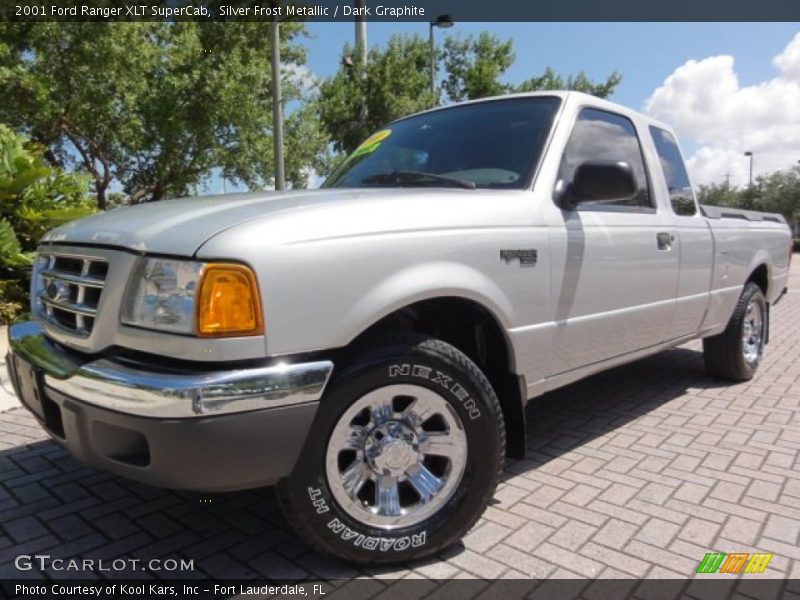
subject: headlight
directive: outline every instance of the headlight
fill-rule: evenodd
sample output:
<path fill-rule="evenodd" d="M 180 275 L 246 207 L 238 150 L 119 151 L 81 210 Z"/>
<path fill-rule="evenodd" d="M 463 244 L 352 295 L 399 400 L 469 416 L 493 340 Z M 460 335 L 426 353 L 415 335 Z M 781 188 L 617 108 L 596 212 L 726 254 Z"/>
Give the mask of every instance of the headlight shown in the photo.
<path fill-rule="evenodd" d="M 125 324 L 171 332 L 190 334 L 194 332 L 194 318 L 195 294 L 203 267 L 203 263 L 169 259 L 147 258 L 140 260 L 134 271 L 123 308 L 121 320 Z"/>
<path fill-rule="evenodd" d="M 255 278 L 249 268 L 242 265 L 217 263 L 209 264 L 191 261 L 155 258 L 147 258 L 140 260 L 132 276 L 122 311 L 121 320 L 124 324 L 162 331 L 207 336 L 254 335 L 264 333 L 258 291 Z"/>

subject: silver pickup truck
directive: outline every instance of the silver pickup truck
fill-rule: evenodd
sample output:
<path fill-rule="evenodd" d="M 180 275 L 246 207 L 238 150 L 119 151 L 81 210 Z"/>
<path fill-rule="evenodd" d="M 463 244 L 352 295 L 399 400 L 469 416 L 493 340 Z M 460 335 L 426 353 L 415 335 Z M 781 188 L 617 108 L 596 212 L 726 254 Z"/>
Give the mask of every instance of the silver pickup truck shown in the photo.
<path fill-rule="evenodd" d="M 785 290 L 790 258 L 790 231 L 780 215 L 697 206 L 674 134 L 668 126 L 615 104 L 578 93 L 549 92 L 482 100 L 441 108 L 398 120 L 369 138 L 333 172 L 320 190 L 179 199 L 98 214 L 56 229 L 42 238 L 32 276 L 32 321 L 10 327 L 9 369 L 19 397 L 52 437 L 84 463 L 153 485 L 207 491 L 227 491 L 276 484 L 281 505 L 299 533 L 314 547 L 355 562 L 401 561 L 429 555 L 458 540 L 477 520 L 494 493 L 504 456 L 525 456 L 525 405 L 530 399 L 591 374 L 702 337 L 709 373 L 736 382 L 753 377 L 768 339 L 769 310 Z"/>

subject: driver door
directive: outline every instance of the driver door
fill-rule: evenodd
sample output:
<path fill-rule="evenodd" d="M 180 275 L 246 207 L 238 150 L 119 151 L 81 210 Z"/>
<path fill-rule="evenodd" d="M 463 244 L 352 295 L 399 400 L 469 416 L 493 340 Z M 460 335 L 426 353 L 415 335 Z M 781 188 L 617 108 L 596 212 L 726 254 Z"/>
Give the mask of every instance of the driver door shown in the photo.
<path fill-rule="evenodd" d="M 578 165 L 588 161 L 624 161 L 631 166 L 636 182 L 636 191 L 632 196 L 595 204 L 583 202 L 570 210 L 562 209 L 563 226 L 553 229 L 551 247 L 565 248 L 562 268 L 554 267 L 551 273 L 552 302 L 555 309 L 555 323 L 549 374 L 553 376 L 655 345 L 666 339 L 672 319 L 679 271 L 679 251 L 671 218 L 658 210 L 647 173 L 641 144 L 634 122 L 622 115 L 593 108 L 583 108 L 579 113 L 562 158 L 557 188 L 569 185 Z"/>

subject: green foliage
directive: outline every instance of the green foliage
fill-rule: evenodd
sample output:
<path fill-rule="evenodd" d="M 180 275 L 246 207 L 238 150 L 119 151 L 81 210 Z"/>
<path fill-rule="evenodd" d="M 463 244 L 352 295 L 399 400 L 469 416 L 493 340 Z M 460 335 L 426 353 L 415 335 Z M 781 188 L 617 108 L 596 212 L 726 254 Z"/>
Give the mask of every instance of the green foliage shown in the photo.
<path fill-rule="evenodd" d="M 445 39 L 443 56 L 446 75 L 442 87 L 450 101 L 454 102 L 504 94 L 512 90 L 510 85 L 500 82 L 500 78 L 513 63 L 515 58 L 512 40 L 503 41 L 488 32 L 482 32 L 477 38 L 473 36 L 461 37 L 449 36 Z"/>
<path fill-rule="evenodd" d="M 307 188 L 310 173 L 312 169 L 318 173 L 326 173 L 330 171 L 335 160 L 335 156 L 328 148 L 328 135 L 320 126 L 314 102 L 310 102 L 298 108 L 285 118 L 285 137 L 299 142 L 285 146 L 285 173 L 287 181 L 291 182 L 294 188 Z M 306 143 L 298 143 L 303 139 Z"/>
<path fill-rule="evenodd" d="M 548 67 L 541 75 L 530 78 L 518 84 L 505 83 L 501 81 L 502 77 L 515 60 L 512 40 L 503 41 L 487 32 L 483 32 L 477 37 L 449 37 L 445 39 L 443 56 L 446 76 L 442 86 L 449 100 L 453 102 L 510 93 L 556 90 L 574 90 L 605 98 L 612 94 L 621 80 L 621 75 L 614 71 L 602 83 L 594 83 L 583 71 L 574 76 L 563 77 Z"/>
<path fill-rule="evenodd" d="M 800 238 L 797 238 L 793 240 L 793 249 L 795 253 L 796 253 L 800 252 Z"/>
<path fill-rule="evenodd" d="M 697 196 L 698 201 L 702 204 L 707 204 L 717 206 L 736 207 L 740 206 L 740 191 L 726 182 L 719 184 L 702 185 L 698 187 Z"/>
<path fill-rule="evenodd" d="M 93 203 L 87 195 L 90 179 L 83 175 L 73 173 L 69 174 L 45 165 L 41 155 L 41 149 L 26 143 L 22 137 L 16 135 L 4 125 L 0 125 L 0 322 L 8 322 L 27 302 L 29 270 L 37 242 L 45 232 L 71 220 L 82 217 L 93 212 Z"/>
<path fill-rule="evenodd" d="M 759 176 L 756 180 L 755 186 L 757 191 L 760 209 L 783 214 L 787 221 L 797 231 L 798 221 L 800 217 L 800 166 L 788 171 L 779 171 L 766 176 Z"/>
<path fill-rule="evenodd" d="M 30 264 L 28 258 L 22 254 L 22 250 L 21 245 L 11 225 L 5 218 L 0 221 L 0 263 L 7 266 L 26 266 Z"/>
<path fill-rule="evenodd" d="M 366 67 L 361 61 L 354 59 L 355 53 L 351 46 L 346 45 L 343 51 L 343 65 L 335 75 L 321 83 L 319 98 L 316 105 L 323 127 L 330 137 L 336 151 L 350 153 L 371 133 L 383 125 L 402 116 L 422 110 L 432 105 L 429 78 L 429 47 L 427 41 L 418 36 L 393 35 L 390 39 L 385 49 L 371 48 Z"/>
<path fill-rule="evenodd" d="M 24 308 L 28 306 L 28 295 L 26 282 L 22 279 L 0 279 L 0 324 L 10 323 L 13 319 L 22 313 Z"/>
<path fill-rule="evenodd" d="M 757 177 L 752 187 L 748 186 L 742 189 L 735 188 L 726 183 L 700 186 L 698 192 L 698 200 L 702 203 L 706 204 L 778 213 L 782 214 L 790 226 L 797 232 L 800 225 L 800 166 L 789 170 L 779 171 L 770 174 Z"/>
<path fill-rule="evenodd" d="M 514 92 L 522 92 L 556 90 L 573 90 L 593 95 L 602 98 L 608 98 L 615 90 L 622 78 L 621 74 L 615 71 L 608 75 L 605 81 L 600 83 L 592 82 L 585 73 L 581 71 L 577 75 L 564 78 L 548 67 L 543 74 L 537 77 L 533 77 L 512 88 Z"/>
<path fill-rule="evenodd" d="M 342 66 L 336 74 L 322 83 L 316 106 L 321 121 L 337 152 L 350 153 L 369 135 L 390 121 L 432 107 L 434 103 L 430 88 L 430 42 L 418 36 L 394 35 L 384 49 L 371 48 L 366 67 L 354 58 L 354 49 L 345 45 L 342 57 Z M 504 82 L 503 77 L 515 60 L 512 40 L 502 40 L 484 31 L 478 36 L 446 37 L 442 48 L 435 57 L 444 67 L 442 90 L 444 97 L 435 99 L 453 102 L 515 92 L 557 89 L 573 89 L 604 97 L 611 95 L 622 78 L 613 72 L 603 83 L 594 83 L 583 73 L 563 79 L 548 68 L 543 75 L 531 78 L 517 85 Z"/>
<path fill-rule="evenodd" d="M 269 37 L 266 24 L 238 22 L 36 23 L 0 23 L 0 119 L 45 147 L 49 164 L 86 170 L 92 176 L 99 208 L 105 208 L 113 187 L 120 187 L 131 203 L 187 194 L 216 168 L 229 180 L 255 189 L 272 184 L 273 173 L 272 123 Z M 310 111 L 300 111 L 289 118 L 286 141 L 288 181 L 299 187 L 305 180 L 304 170 L 328 144 L 323 135 L 308 136 Z M 305 33 L 302 23 L 282 23 L 281 34 L 283 96 L 287 106 L 304 100 L 308 92 L 304 75 L 305 49 L 296 42 Z"/>

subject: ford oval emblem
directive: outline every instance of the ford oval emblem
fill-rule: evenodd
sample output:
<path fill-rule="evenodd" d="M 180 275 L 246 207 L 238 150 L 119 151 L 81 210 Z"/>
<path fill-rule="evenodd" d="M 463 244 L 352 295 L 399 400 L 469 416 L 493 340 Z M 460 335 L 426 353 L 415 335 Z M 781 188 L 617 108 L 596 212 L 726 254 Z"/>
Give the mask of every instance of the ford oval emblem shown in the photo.
<path fill-rule="evenodd" d="M 47 296 L 52 300 L 57 301 L 66 300 L 69 296 L 69 285 L 63 282 L 55 280 L 57 281 L 52 281 L 47 285 L 46 290 Z"/>

